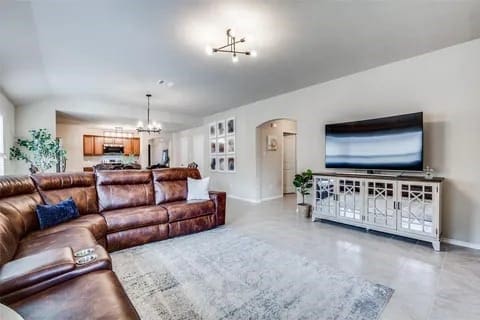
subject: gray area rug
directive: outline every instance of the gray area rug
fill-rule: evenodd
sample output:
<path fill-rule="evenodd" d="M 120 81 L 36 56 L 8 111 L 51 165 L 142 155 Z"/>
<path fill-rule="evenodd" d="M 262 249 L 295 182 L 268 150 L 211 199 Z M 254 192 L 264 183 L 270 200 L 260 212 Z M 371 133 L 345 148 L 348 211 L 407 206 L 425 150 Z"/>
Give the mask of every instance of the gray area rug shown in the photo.
<path fill-rule="evenodd" d="M 224 227 L 192 235 L 176 238 L 123 250 L 112 254 L 114 269 L 142 319 L 306 319 L 367 320 L 378 319 L 382 311 L 393 293 L 393 289 L 361 279 L 288 252 L 276 248 L 268 244 Z"/>

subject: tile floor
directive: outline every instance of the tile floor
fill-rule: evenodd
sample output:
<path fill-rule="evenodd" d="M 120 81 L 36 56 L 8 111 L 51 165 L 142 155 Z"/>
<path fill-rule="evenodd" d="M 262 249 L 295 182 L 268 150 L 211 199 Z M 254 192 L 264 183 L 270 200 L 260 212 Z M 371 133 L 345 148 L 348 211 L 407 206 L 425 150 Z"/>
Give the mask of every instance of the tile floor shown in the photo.
<path fill-rule="evenodd" d="M 464 320 L 480 319 L 480 251 L 454 246 L 442 245 L 442 252 L 434 252 L 431 245 L 367 232 L 339 225 L 320 222 L 313 222 L 296 214 L 295 209 L 295 197 L 287 196 L 286 198 L 255 204 L 233 199 L 227 200 L 227 223 L 230 227 L 284 249 L 353 274 L 359 275 L 373 282 L 380 283 L 395 289 L 395 293 L 383 313 L 382 319 L 424 319 L 441 320 L 445 319 Z"/>

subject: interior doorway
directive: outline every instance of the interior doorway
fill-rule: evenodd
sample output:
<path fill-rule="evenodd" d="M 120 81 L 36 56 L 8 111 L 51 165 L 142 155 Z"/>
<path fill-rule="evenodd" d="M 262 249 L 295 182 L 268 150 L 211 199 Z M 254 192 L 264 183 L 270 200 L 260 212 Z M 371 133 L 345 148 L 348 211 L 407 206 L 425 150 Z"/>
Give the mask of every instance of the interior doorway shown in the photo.
<path fill-rule="evenodd" d="M 286 194 L 294 193 L 293 180 L 295 174 L 297 170 L 297 149 L 296 144 L 297 122 L 291 119 L 275 119 L 260 124 L 256 129 L 257 142 L 256 149 L 257 197 L 258 201 L 265 201 L 283 197 Z"/>
<path fill-rule="evenodd" d="M 295 188 L 293 184 L 294 177 L 296 173 L 296 133 L 289 133 L 285 132 L 283 135 L 283 194 L 290 194 L 295 193 Z"/>

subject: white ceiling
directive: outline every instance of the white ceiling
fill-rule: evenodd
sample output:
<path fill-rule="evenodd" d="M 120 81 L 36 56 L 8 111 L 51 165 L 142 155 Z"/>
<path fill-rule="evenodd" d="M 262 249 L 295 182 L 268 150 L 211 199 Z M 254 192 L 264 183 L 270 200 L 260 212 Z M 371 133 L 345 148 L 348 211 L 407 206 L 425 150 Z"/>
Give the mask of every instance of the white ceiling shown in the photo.
<path fill-rule="evenodd" d="M 272 1 L 226 1 L 84 0 L 54 1 L 46 0 L 24 1 L 0 0 L 0 87 L 16 105 L 26 105 L 41 100 L 73 99 L 77 101 L 94 100 L 99 103 L 145 108 L 145 91 L 153 93 L 152 107 L 158 110 L 194 116 L 206 115 L 307 86 L 480 37 L 480 1 Z M 205 45 L 210 44 L 214 46 L 224 44 L 226 27 L 234 27 L 238 35 L 247 36 L 246 48 L 258 50 L 258 57 L 240 57 L 240 63 L 233 65 L 228 55 L 207 56 L 204 51 Z M 155 84 L 160 79 L 172 80 L 176 85 L 170 89 Z"/>

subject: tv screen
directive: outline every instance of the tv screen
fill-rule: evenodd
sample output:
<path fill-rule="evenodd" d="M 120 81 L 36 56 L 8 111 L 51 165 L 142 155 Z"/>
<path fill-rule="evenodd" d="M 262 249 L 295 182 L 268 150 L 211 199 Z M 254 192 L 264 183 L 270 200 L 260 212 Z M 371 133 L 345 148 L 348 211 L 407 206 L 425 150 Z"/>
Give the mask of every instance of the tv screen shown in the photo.
<path fill-rule="evenodd" d="M 423 112 L 415 113 L 368 120 L 334 124 L 328 124 L 325 129 L 326 139 L 325 162 L 327 168 L 375 169 L 384 170 L 423 171 Z"/>

